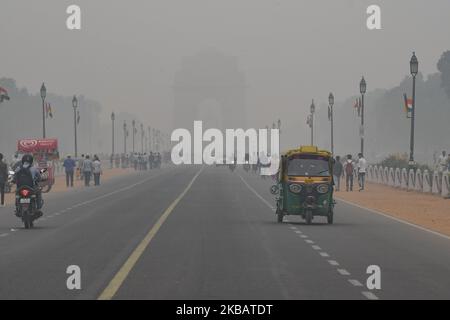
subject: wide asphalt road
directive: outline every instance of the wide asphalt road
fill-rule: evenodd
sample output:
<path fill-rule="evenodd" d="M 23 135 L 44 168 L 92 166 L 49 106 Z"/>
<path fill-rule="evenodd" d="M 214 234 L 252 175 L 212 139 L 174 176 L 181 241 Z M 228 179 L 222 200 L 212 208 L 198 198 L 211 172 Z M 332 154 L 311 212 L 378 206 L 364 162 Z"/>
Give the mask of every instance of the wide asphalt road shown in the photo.
<path fill-rule="evenodd" d="M 232 172 L 227 167 L 177 167 L 113 178 L 97 188 L 83 188 L 46 197 L 45 218 L 38 221 L 34 230 L 24 230 L 19 220 L 13 215 L 11 207 L 0 208 L 0 299 L 284 299 L 450 299 L 450 239 L 417 228 L 356 206 L 338 201 L 334 225 L 326 225 L 324 219 L 316 219 L 315 224 L 307 227 L 298 217 L 290 217 L 288 222 L 277 224 L 273 210 L 273 196 L 268 193 L 271 181 L 240 170 Z M 69 276 L 65 271 L 72 265 L 80 266 L 81 274 L 81 290 L 68 290 L 66 283 Z M 381 289 L 370 289 L 365 285 L 369 275 L 366 271 L 373 264 L 381 269 Z"/>

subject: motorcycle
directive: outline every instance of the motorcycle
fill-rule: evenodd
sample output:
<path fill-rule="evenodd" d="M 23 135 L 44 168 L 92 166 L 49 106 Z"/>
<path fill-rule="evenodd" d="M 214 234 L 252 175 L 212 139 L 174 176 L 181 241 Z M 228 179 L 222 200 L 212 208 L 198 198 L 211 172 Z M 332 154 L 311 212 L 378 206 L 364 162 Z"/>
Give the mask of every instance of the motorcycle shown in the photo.
<path fill-rule="evenodd" d="M 29 229 L 34 227 L 34 221 L 41 217 L 43 215 L 42 211 L 38 209 L 38 198 L 37 193 L 42 191 L 42 187 L 38 185 L 36 188 L 34 188 L 24 185 L 25 186 L 18 187 L 16 191 L 16 216 L 22 219 L 25 229 Z M 44 168 L 40 170 L 41 180 L 40 182 L 45 182 L 48 178 L 48 170 Z M 42 197 L 39 201 L 43 202 Z M 42 208 L 43 204 L 42 202 L 40 206 Z"/>
<path fill-rule="evenodd" d="M 7 181 L 5 185 L 5 193 L 10 193 L 12 192 L 12 188 L 14 184 L 13 181 L 14 175 L 14 171 L 9 170 L 8 173 L 8 177 Z"/>
<path fill-rule="evenodd" d="M 42 216 L 42 212 L 37 209 L 37 198 L 36 191 L 29 187 L 24 186 L 20 188 L 16 191 L 16 205 L 17 203 L 16 215 L 21 218 L 24 224 L 25 229 L 33 228 L 35 220 Z"/>

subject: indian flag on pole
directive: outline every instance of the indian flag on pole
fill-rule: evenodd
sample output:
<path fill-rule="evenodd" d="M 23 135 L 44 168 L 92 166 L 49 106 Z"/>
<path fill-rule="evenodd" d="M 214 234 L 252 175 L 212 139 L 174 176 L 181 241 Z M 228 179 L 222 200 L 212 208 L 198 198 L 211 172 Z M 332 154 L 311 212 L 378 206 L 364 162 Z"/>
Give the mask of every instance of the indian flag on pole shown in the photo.
<path fill-rule="evenodd" d="M 47 118 L 53 118 L 53 114 L 51 105 L 52 104 L 48 103 L 46 105 L 46 112 Z"/>
<path fill-rule="evenodd" d="M 7 91 L 2 87 L 0 87 L 0 102 L 3 102 L 5 100 L 10 100 L 10 98 Z"/>
<path fill-rule="evenodd" d="M 412 111 L 413 105 L 413 100 L 409 98 L 408 98 L 406 94 L 404 94 L 404 105 L 405 111 L 407 115 L 408 119 L 410 116 Z"/>

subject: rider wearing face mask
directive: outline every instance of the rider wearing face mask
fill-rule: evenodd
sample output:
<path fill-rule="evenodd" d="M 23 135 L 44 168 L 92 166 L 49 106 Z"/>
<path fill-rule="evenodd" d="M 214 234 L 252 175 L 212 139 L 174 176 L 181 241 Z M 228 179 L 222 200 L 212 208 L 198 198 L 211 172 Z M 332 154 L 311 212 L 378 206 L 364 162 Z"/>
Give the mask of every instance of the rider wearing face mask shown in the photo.
<path fill-rule="evenodd" d="M 23 156 L 19 166 L 16 168 L 15 173 L 14 180 L 17 186 L 17 190 L 22 187 L 26 186 L 34 189 L 36 195 L 37 209 L 40 211 L 43 205 L 42 196 L 41 190 L 38 185 L 38 182 L 41 181 L 41 175 L 39 169 L 33 166 L 34 159 L 32 155 L 26 155 Z"/>

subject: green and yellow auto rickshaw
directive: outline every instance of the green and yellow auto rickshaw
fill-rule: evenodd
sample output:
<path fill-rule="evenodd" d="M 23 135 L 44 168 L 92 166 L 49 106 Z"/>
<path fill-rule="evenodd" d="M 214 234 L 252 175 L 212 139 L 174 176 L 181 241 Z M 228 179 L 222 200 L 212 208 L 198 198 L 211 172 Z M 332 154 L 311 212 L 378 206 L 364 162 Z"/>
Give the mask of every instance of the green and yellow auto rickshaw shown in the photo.
<path fill-rule="evenodd" d="M 271 187 L 271 193 L 278 196 L 276 199 L 277 207 L 276 211 L 278 223 L 283 222 L 284 216 L 291 215 L 299 215 L 305 220 L 307 224 L 311 224 L 315 216 L 321 216 L 326 217 L 329 224 L 333 223 L 334 206 L 333 193 L 333 167 L 334 161 L 331 153 L 324 150 L 320 150 L 314 146 L 303 146 L 298 149 L 290 150 L 281 156 L 280 169 L 278 173 L 277 184 Z"/>

